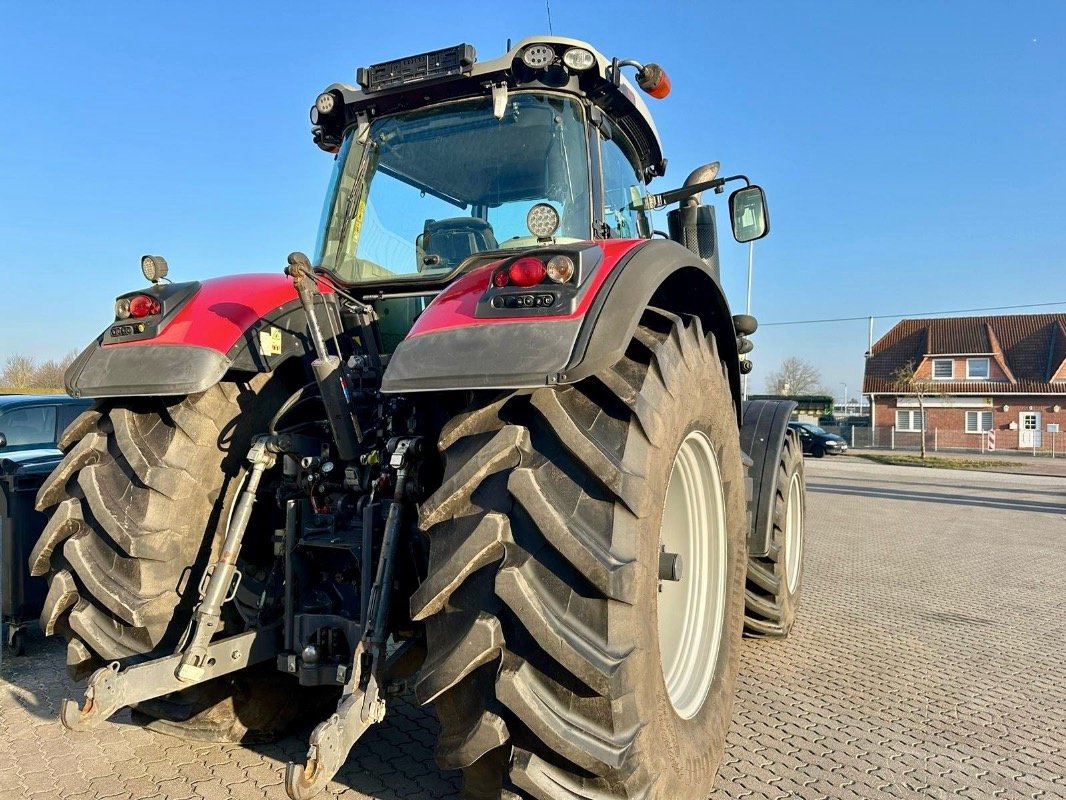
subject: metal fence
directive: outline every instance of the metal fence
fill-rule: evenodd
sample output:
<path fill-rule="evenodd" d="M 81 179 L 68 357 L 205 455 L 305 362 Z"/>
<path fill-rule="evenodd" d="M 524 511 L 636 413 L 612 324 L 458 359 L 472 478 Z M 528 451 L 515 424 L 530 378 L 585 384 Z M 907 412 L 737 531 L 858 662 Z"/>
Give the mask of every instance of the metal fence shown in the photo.
<path fill-rule="evenodd" d="M 998 430 L 981 433 L 970 433 L 958 430 L 931 428 L 924 433 L 927 452 L 967 452 L 974 453 L 1003 452 L 1020 454 L 1043 455 L 1054 458 L 1066 456 L 1066 433 L 1042 431 Z M 836 433 L 844 438 L 852 448 L 880 449 L 917 451 L 921 449 L 922 432 L 898 430 L 894 427 L 843 426 L 823 426 L 827 432 Z"/>

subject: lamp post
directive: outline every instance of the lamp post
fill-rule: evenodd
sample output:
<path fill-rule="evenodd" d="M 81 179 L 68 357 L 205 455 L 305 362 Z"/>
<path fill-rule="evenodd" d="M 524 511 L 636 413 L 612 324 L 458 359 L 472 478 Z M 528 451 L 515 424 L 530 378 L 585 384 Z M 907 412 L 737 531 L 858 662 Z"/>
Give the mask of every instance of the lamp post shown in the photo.
<path fill-rule="evenodd" d="M 843 400 L 842 404 L 844 409 L 844 415 L 848 414 L 848 410 L 847 403 L 848 403 L 847 396 L 848 395 L 847 386 L 846 382 L 839 382 L 844 387 Z"/>
<path fill-rule="evenodd" d="M 754 241 L 749 242 L 746 302 L 746 314 L 751 315 L 752 276 L 753 274 L 753 257 Z M 748 374 L 744 373 L 742 377 L 742 400 L 747 400 Z"/>

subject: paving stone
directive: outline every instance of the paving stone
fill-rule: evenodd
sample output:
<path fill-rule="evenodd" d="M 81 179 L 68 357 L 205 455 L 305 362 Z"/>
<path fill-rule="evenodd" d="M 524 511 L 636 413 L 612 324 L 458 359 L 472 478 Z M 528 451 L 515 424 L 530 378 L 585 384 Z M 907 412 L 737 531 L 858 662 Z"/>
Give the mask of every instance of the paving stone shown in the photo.
<path fill-rule="evenodd" d="M 807 574 L 799 622 L 790 640 L 745 642 L 733 720 L 713 799 L 873 800 L 877 798 L 1066 798 L 1066 681 L 1064 675 L 1066 628 L 1066 495 L 1060 479 L 920 470 L 829 459 L 808 462 Z M 309 730 L 276 743 L 246 747 L 186 742 L 137 728 L 125 711 L 95 731 L 75 735 L 62 728 L 56 716 L 62 698 L 81 696 L 65 675 L 63 645 L 31 629 L 26 658 L 4 658 L 0 679 L 0 800 L 62 798 L 66 800 L 285 800 L 284 763 L 305 757 Z M 459 795 L 459 773 L 439 771 L 432 760 L 438 721 L 409 694 L 394 700 L 385 721 L 366 735 L 323 796 L 351 800 L 453 800 Z M 1032 501 L 1064 504 L 1060 514 L 1033 511 Z M 1005 507 L 990 508 L 972 501 L 991 496 Z M 932 495 L 931 502 L 913 500 L 916 490 Z"/>

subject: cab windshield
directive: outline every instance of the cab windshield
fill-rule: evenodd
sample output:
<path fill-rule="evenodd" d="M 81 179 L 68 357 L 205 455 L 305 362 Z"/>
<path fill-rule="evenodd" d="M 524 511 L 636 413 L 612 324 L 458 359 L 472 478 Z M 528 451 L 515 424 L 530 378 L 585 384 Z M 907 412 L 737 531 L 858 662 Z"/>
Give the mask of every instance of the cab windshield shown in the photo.
<path fill-rule="evenodd" d="M 528 210 L 537 203 L 550 203 L 561 216 L 555 242 L 589 240 L 591 229 L 588 146 L 582 105 L 566 97 L 540 94 L 511 94 L 500 119 L 495 116 L 491 97 L 457 101 L 373 120 L 361 143 L 354 129 L 348 131 L 339 154 L 320 229 L 316 262 L 348 283 L 445 276 L 474 253 L 530 247 L 538 244 L 525 223 Z"/>

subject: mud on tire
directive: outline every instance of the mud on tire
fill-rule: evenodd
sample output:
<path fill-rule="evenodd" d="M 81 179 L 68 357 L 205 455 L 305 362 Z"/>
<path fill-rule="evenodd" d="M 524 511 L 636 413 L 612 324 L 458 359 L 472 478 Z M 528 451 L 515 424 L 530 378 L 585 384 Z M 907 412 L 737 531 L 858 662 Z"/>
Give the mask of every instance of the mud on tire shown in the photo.
<path fill-rule="evenodd" d="M 130 663 L 171 652 L 189 621 L 197 596 L 198 577 L 223 538 L 228 511 L 239 486 L 251 437 L 264 431 L 286 395 L 280 381 L 262 374 L 245 383 L 222 382 L 195 396 L 164 398 L 135 398 L 100 402 L 80 416 L 66 431 L 60 444 L 66 456 L 38 493 L 37 507 L 51 516 L 30 558 L 31 574 L 48 576 L 49 586 L 41 618 L 43 632 L 67 638 L 67 669 L 76 681 L 108 662 Z M 166 731 L 203 739 L 232 741 L 270 738 L 288 722 L 293 703 L 276 702 L 287 685 L 284 675 L 253 669 L 138 706 L 140 719 Z"/>
<path fill-rule="evenodd" d="M 802 590 L 805 510 L 804 466 L 801 446 L 792 433 L 786 436 L 778 466 L 772 518 L 773 526 L 769 552 L 767 557 L 749 557 L 745 595 L 745 634 L 754 637 L 787 637 L 794 624 Z"/>
<path fill-rule="evenodd" d="M 447 425 L 438 442 L 446 463 L 443 485 L 421 508 L 420 521 L 430 540 L 430 574 L 412 598 L 412 615 L 427 622 L 428 654 L 417 689 L 420 701 L 434 704 L 442 725 L 436 759 L 443 768 L 463 768 L 466 798 L 703 798 L 709 791 L 724 748 L 738 663 L 745 556 L 745 481 L 729 384 L 711 338 L 697 320 L 648 309 L 625 356 L 614 367 L 579 384 L 487 399 Z M 725 624 L 710 686 L 702 706 L 687 720 L 676 714 L 667 693 L 660 656 L 656 613 L 659 540 L 669 477 L 680 443 L 695 429 L 705 431 L 720 469 L 727 526 Z"/>

